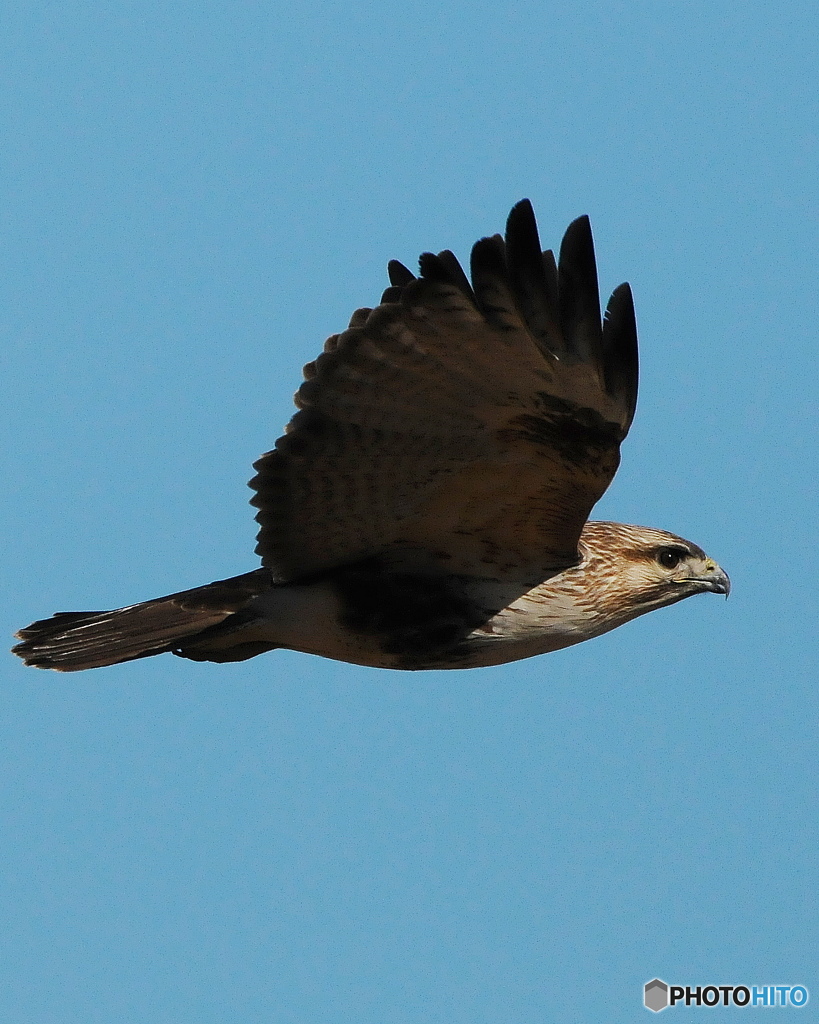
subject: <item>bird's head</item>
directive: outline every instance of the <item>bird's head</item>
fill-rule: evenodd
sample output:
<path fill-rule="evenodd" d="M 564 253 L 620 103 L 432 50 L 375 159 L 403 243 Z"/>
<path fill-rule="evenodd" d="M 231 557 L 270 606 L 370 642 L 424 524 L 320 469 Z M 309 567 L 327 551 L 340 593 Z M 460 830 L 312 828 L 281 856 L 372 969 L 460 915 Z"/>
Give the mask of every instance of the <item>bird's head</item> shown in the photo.
<path fill-rule="evenodd" d="M 730 591 L 730 580 L 724 570 L 697 545 L 680 537 L 662 530 L 607 522 L 588 522 L 581 535 L 581 548 L 588 570 L 594 574 L 597 585 L 606 590 L 606 600 L 628 618 L 674 603 L 695 594 L 709 592 L 727 596 Z"/>

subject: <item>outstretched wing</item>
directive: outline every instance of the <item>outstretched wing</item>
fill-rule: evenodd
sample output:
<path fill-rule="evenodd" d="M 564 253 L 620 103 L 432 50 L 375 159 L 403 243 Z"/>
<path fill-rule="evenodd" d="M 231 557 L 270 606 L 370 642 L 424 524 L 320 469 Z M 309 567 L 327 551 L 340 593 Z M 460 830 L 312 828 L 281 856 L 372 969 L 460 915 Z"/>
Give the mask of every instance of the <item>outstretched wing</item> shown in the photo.
<path fill-rule="evenodd" d="M 619 461 L 619 446 L 633 419 L 637 389 L 637 341 L 631 291 L 624 283 L 613 293 L 602 325 L 592 235 L 587 217 L 574 221 L 565 233 L 557 266 L 551 252 L 541 252 L 532 205 L 526 199 L 511 209 L 505 240 L 498 235 L 480 240 L 472 249 L 471 285 L 452 252 L 421 255 L 419 279 L 397 262 L 390 263 L 391 286 L 377 308 L 356 311 L 346 332 L 328 339 L 322 356 L 305 367 L 305 381 L 294 398 L 299 409 L 275 447 L 255 464 L 253 504 L 259 508 L 258 552 L 279 580 L 291 580 L 374 555 L 440 571 L 501 579 L 539 578 L 576 562 L 579 536 L 591 510 L 612 479 Z"/>

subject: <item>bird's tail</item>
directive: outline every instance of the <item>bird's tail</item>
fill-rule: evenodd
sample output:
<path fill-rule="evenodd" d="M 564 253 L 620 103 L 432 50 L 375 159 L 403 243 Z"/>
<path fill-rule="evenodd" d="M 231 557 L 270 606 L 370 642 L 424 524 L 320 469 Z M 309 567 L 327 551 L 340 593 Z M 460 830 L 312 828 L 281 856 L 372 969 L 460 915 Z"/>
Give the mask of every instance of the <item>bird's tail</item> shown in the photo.
<path fill-rule="evenodd" d="M 73 671 L 116 664 L 169 651 L 196 660 L 229 661 L 241 660 L 273 647 L 269 644 L 208 645 L 209 637 L 239 630 L 249 617 L 243 613 L 253 599 L 273 587 L 270 570 L 260 569 L 237 577 L 111 611 L 57 613 L 50 618 L 37 621 L 15 634 L 21 642 L 11 650 L 29 665 L 63 671 Z"/>

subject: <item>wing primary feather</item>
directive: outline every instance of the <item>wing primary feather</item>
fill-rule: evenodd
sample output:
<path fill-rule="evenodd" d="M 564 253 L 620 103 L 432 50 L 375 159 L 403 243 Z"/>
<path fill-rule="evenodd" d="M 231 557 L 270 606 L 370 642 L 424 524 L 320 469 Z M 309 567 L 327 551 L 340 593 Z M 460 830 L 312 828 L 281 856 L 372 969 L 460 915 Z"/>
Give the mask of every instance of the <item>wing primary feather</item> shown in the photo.
<path fill-rule="evenodd" d="M 388 274 L 391 285 L 400 287 L 404 287 L 412 281 L 416 279 L 414 274 L 404 265 L 399 260 L 390 260 L 388 264 Z"/>
<path fill-rule="evenodd" d="M 430 252 L 425 252 L 420 255 L 418 260 L 421 277 L 426 280 L 451 284 L 451 275 L 448 268 L 440 258 L 440 257 Z"/>
<path fill-rule="evenodd" d="M 624 426 L 627 431 L 633 418 L 636 406 L 638 387 L 638 341 L 632 292 L 629 284 L 625 283 L 617 287 L 611 295 L 604 317 L 602 334 L 603 340 L 605 384 L 608 393 L 616 400 L 623 403 L 629 410 L 629 416 Z"/>
<path fill-rule="evenodd" d="M 448 251 L 437 254 L 426 252 L 419 257 L 419 264 L 422 280 L 442 284 L 458 289 L 474 306 L 476 302 L 473 290 L 463 270 L 454 255 Z"/>
<path fill-rule="evenodd" d="M 557 264 L 552 250 L 545 250 L 541 255 L 547 290 L 548 302 L 551 309 L 555 311 L 559 309 L 559 297 L 558 274 Z"/>
<path fill-rule="evenodd" d="M 562 334 L 569 349 L 581 359 L 596 364 L 602 369 L 602 333 L 598 282 L 592 235 L 588 216 L 583 216 L 572 222 L 566 232 L 561 245 L 558 267 L 558 275 Z"/>
<path fill-rule="evenodd" d="M 557 287 L 550 288 L 540 244 L 534 212 L 529 199 L 523 199 L 513 207 L 507 220 L 505 253 L 510 283 L 521 315 L 542 349 L 558 354 L 563 348 L 557 312 Z"/>
<path fill-rule="evenodd" d="M 502 329 L 508 328 L 519 316 L 511 289 L 506 260 L 505 243 L 503 237 L 497 234 L 479 240 L 473 247 L 471 255 L 471 272 L 476 304 L 489 323 Z"/>
<path fill-rule="evenodd" d="M 477 306 L 474 292 L 471 284 L 459 261 L 450 250 L 443 250 L 437 254 L 437 258 L 449 273 L 451 280 L 472 303 Z"/>

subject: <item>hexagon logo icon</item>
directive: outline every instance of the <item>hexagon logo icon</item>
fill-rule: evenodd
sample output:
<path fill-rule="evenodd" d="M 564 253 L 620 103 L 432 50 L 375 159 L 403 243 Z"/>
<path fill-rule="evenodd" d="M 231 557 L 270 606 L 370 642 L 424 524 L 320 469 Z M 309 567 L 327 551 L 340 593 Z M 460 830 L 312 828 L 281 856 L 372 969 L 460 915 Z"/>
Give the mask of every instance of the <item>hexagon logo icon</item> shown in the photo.
<path fill-rule="evenodd" d="M 666 1008 L 669 1004 L 669 988 L 667 984 L 658 978 L 655 978 L 644 985 L 644 1006 L 654 1012 L 658 1012 Z"/>

